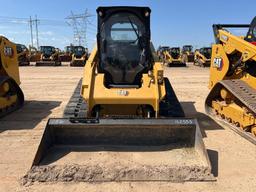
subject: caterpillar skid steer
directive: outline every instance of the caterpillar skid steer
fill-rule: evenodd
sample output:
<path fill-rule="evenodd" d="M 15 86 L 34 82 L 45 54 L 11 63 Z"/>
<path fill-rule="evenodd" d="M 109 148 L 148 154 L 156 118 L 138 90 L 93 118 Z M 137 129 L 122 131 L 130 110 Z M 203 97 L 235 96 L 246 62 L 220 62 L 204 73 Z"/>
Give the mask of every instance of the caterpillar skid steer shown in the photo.
<path fill-rule="evenodd" d="M 209 67 L 211 62 L 211 47 L 204 47 L 202 48 L 201 48 L 197 50 L 195 50 L 194 57 L 194 65 L 196 65 L 202 67 Z"/>
<path fill-rule="evenodd" d="M 159 59 L 159 60 L 163 61 L 164 59 L 164 51 L 167 51 L 171 48 L 168 46 L 159 46 L 159 48 L 157 50 L 157 55 Z"/>
<path fill-rule="evenodd" d="M 55 47 L 49 46 L 40 46 L 40 48 L 41 56 L 40 61 L 36 61 L 36 66 L 60 66 L 61 64 L 61 62 L 59 58 L 59 54 Z"/>
<path fill-rule="evenodd" d="M 17 51 L 17 55 L 19 64 L 19 66 L 28 66 L 30 64 L 29 61 L 29 51 L 25 45 L 20 44 L 16 44 Z"/>
<path fill-rule="evenodd" d="M 170 67 L 186 67 L 186 63 L 183 63 L 182 61 L 180 48 L 178 47 L 172 47 L 168 50 L 163 51 L 163 59 L 164 63 L 165 63 Z"/>
<path fill-rule="evenodd" d="M 92 52 L 84 68 L 84 79 L 79 83 L 64 112 L 64 118 L 49 119 L 33 162 L 32 168 L 24 177 L 24 182 L 43 181 L 143 181 L 147 180 L 178 181 L 190 181 L 213 180 L 210 163 L 202 140 L 200 130 L 195 119 L 185 118 L 183 110 L 176 96 L 168 79 L 164 77 L 162 65 L 158 62 L 154 62 L 152 55 L 150 37 L 150 7 L 99 7 L 97 11 L 98 17 L 98 24 L 97 45 Z"/>
<path fill-rule="evenodd" d="M 29 52 L 28 57 L 30 62 L 35 62 L 40 61 L 41 57 L 41 52 L 36 49 L 35 47 L 29 46 Z"/>
<path fill-rule="evenodd" d="M 13 43 L 6 38 L 2 36 L 0 36 L 0 118 L 18 109 L 23 106 L 24 100 L 24 96 L 22 91 L 19 86 L 20 82 L 19 73 L 19 67 L 16 46 L 17 45 Z"/>
<path fill-rule="evenodd" d="M 88 50 L 86 49 L 82 46 L 74 46 L 74 50 L 72 55 L 72 59 L 70 65 L 71 66 L 84 66 L 86 62 L 86 61 L 88 58 Z"/>
<path fill-rule="evenodd" d="M 67 46 L 66 46 L 64 51 L 65 52 L 60 55 L 59 56 L 60 61 L 63 62 L 70 62 L 72 59 L 72 57 L 74 46 L 73 45 Z"/>
<path fill-rule="evenodd" d="M 213 25 L 213 27 L 216 43 L 212 47 L 212 55 L 210 71 L 210 77 L 209 84 L 210 92 L 206 100 L 206 110 L 208 114 L 217 119 L 220 123 L 228 125 L 236 132 L 256 145 L 256 16 L 250 24 L 223 24 Z M 244 37 L 236 36 L 228 31 L 229 28 L 248 28 L 248 34 Z"/>
<path fill-rule="evenodd" d="M 192 62 L 194 61 L 194 57 L 193 46 L 191 45 L 184 45 L 182 48 L 182 61 L 183 63 Z"/>

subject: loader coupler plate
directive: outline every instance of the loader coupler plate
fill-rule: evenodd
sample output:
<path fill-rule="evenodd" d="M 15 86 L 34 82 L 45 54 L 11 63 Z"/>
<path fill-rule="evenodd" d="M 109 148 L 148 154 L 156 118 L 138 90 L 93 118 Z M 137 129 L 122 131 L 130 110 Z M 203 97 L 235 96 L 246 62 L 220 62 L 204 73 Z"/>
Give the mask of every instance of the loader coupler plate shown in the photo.
<path fill-rule="evenodd" d="M 60 181 L 132 181 L 173 181 L 177 182 L 190 181 L 204 181 L 215 180 L 211 173 L 211 166 L 204 146 L 199 128 L 195 119 L 181 119 L 75 119 L 50 119 L 45 130 L 31 169 L 23 179 L 25 183 L 39 181 L 45 182 Z"/>

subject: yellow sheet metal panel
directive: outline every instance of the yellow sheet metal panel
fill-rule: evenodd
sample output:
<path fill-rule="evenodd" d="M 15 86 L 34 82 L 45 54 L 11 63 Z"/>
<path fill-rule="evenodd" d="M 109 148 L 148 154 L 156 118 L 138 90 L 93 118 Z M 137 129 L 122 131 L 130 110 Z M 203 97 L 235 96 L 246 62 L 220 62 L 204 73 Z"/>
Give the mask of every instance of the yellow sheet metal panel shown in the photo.
<path fill-rule="evenodd" d="M 19 67 L 17 53 L 16 49 L 16 45 L 4 37 L 2 36 L 0 36 L 0 47 L 1 63 L 4 71 L 0 72 L 3 73 L 5 73 L 16 81 L 17 84 L 20 84 Z"/>

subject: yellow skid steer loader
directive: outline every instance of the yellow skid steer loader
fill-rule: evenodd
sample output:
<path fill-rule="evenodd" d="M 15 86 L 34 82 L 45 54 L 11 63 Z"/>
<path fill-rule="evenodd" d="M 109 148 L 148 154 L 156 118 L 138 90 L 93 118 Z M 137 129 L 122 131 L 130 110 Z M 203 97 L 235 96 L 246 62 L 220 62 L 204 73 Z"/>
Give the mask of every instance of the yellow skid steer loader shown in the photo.
<path fill-rule="evenodd" d="M 147 7 L 99 7 L 97 11 L 98 21 L 97 45 L 92 52 L 84 68 L 84 78 L 78 85 L 65 110 L 63 118 L 49 119 L 30 171 L 24 178 L 24 182 L 47 181 L 142 181 L 148 180 L 153 181 L 192 181 L 213 180 L 210 164 L 196 119 L 185 118 L 183 110 L 168 79 L 164 75 L 161 63 L 153 60 L 150 38 L 150 18 L 151 10 Z"/>

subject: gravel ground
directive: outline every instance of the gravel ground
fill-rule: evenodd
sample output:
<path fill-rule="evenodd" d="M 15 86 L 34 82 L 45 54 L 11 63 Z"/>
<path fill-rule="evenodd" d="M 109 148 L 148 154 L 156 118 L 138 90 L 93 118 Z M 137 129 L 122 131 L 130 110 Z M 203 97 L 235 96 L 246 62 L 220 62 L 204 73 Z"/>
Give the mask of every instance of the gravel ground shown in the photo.
<path fill-rule="evenodd" d="M 226 127 L 221 127 L 204 114 L 204 102 L 205 98 L 208 93 L 207 85 L 209 76 L 209 69 L 196 67 L 190 65 L 186 68 L 165 68 L 165 74 L 170 80 L 178 97 L 181 102 L 187 116 L 192 117 L 196 117 L 199 121 L 200 126 L 209 157 L 212 164 L 213 172 L 217 179 L 217 182 L 187 182 L 183 183 L 161 182 L 98 182 L 76 182 L 36 183 L 32 185 L 21 185 L 21 179 L 27 172 L 30 168 L 44 128 L 49 117 L 60 117 L 66 104 L 83 72 L 83 68 L 71 68 L 66 66 L 60 67 L 21 67 L 20 71 L 22 84 L 21 87 L 24 92 L 26 99 L 25 106 L 20 110 L 0 120 L 0 191 L 59 191 L 63 192 L 68 191 L 174 191 L 256 191 L 256 147 Z"/>

